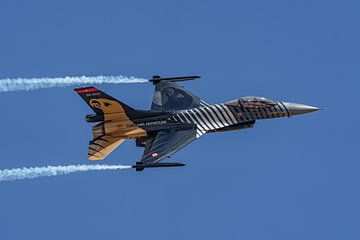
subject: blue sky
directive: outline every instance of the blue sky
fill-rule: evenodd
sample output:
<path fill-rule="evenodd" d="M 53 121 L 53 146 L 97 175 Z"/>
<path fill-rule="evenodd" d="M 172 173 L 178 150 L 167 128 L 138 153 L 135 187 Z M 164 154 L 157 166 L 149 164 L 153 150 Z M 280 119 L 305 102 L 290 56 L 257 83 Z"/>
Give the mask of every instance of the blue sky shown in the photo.
<path fill-rule="evenodd" d="M 359 146 L 359 87 L 360 43 L 358 1 L 111 1 L 31 1 L 3 0 L 0 4 L 0 78 L 93 75 L 131 75 L 148 78 L 157 74 L 165 76 L 196 74 L 202 75 L 202 80 L 186 83 L 186 87 L 211 103 L 221 102 L 247 95 L 261 95 L 277 100 L 299 102 L 326 108 L 328 110 L 294 118 L 260 121 L 250 130 L 205 136 L 174 156 L 174 160 L 185 162 L 188 167 L 176 169 L 153 169 L 138 173 L 129 170 L 109 172 L 90 172 L 50 178 L 0 183 L 0 239 L 7 239 L 208 239 L 360 239 Z M 1 93 L 0 100 L 2 129 L 0 168 L 53 165 L 87 164 L 87 143 L 91 136 L 91 126 L 84 121 L 84 115 L 92 112 L 70 87 L 26 92 Z M 153 88 L 151 84 L 107 85 L 98 87 L 136 108 L 149 109 Z M 139 160 L 142 152 L 132 141 L 127 141 L 102 163 L 111 164 L 129 164 Z"/>

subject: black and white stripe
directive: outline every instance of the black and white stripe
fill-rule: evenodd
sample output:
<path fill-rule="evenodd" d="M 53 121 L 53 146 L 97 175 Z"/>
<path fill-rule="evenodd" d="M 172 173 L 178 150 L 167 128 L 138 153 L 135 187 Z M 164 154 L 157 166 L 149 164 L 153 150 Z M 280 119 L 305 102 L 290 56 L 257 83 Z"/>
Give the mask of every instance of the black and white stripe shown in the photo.
<path fill-rule="evenodd" d="M 212 114 L 204 109 L 206 108 L 199 108 L 197 109 L 200 113 L 201 111 L 204 115 L 209 121 L 214 128 L 214 129 L 218 129 L 221 128 L 220 124 L 218 123 L 217 122 L 213 116 L 210 115 Z"/>
<path fill-rule="evenodd" d="M 258 119 L 265 119 L 270 118 L 285 117 L 289 116 L 288 109 L 280 101 L 277 105 L 270 107 L 256 109 L 228 106 L 224 104 L 219 104 L 211 105 L 203 101 L 200 102 L 200 107 L 181 111 L 174 115 L 173 118 L 174 121 L 178 121 L 186 123 L 196 124 L 197 128 L 197 132 L 196 137 L 198 138 L 203 135 L 208 131 L 219 129 L 242 122 L 250 121 Z"/>
<path fill-rule="evenodd" d="M 210 105 L 204 103 L 198 108 L 190 109 L 182 111 L 176 114 L 173 118 L 175 121 L 179 121 L 184 122 L 195 124 L 197 125 L 197 132 L 196 137 L 198 138 L 207 132 L 213 130 L 223 128 L 230 125 L 236 124 L 239 122 L 234 114 L 228 107 L 223 104 Z"/>
<path fill-rule="evenodd" d="M 206 102 L 202 100 L 200 100 L 200 106 L 205 107 L 211 107 L 211 105 Z"/>

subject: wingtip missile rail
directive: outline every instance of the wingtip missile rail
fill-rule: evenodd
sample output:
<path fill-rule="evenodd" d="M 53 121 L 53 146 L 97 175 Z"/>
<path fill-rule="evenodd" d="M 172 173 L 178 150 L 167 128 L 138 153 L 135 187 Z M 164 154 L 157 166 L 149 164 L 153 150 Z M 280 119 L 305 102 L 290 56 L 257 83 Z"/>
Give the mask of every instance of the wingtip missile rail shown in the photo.
<path fill-rule="evenodd" d="M 157 75 L 156 75 L 152 77 L 153 78 L 148 81 L 151 82 L 154 84 L 156 84 L 162 81 L 176 82 L 180 81 L 184 81 L 193 80 L 201 78 L 201 76 L 195 76 L 197 75 L 191 76 L 187 76 L 175 77 L 171 77 L 163 78 Z"/>
<path fill-rule="evenodd" d="M 143 162 L 136 162 L 136 165 L 134 165 L 131 167 L 136 169 L 136 171 L 142 171 L 146 168 L 152 168 L 169 167 L 180 167 L 187 166 L 183 163 L 155 163 L 147 164 Z"/>

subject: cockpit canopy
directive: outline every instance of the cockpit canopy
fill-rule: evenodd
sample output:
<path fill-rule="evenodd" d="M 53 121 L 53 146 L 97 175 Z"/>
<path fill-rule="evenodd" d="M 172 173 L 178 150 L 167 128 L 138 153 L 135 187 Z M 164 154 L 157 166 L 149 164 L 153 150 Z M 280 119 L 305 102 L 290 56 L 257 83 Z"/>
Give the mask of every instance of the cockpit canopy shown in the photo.
<path fill-rule="evenodd" d="M 271 107 L 277 104 L 276 103 L 276 102 L 272 100 L 268 99 L 264 97 L 251 96 L 247 96 L 239 99 L 233 100 L 226 103 L 228 105 L 237 106 L 247 108 L 260 108 Z"/>

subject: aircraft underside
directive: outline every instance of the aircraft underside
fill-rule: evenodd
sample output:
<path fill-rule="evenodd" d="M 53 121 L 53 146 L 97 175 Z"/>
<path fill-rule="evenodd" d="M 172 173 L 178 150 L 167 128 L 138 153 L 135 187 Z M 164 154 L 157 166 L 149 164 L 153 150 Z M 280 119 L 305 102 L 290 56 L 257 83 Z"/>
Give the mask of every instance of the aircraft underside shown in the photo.
<path fill-rule="evenodd" d="M 133 166 L 137 171 L 152 167 L 173 167 L 184 166 L 184 163 L 174 163 L 162 162 L 193 141 L 207 133 L 231 131 L 253 127 L 257 120 L 292 116 L 312 112 L 319 109 L 308 105 L 269 100 L 263 97 L 244 97 L 220 104 L 209 104 L 175 82 L 195 79 L 200 77 L 194 76 L 170 78 L 162 78 L 155 76 L 150 80 L 155 86 L 151 110 L 137 110 L 93 87 L 76 88 L 75 90 L 95 113 L 85 117 L 87 122 L 95 123 L 92 129 L 93 139 L 89 142 L 88 155 L 88 160 L 102 160 L 127 139 L 135 139 L 137 147 L 144 147 L 144 152 L 140 161 Z"/>

